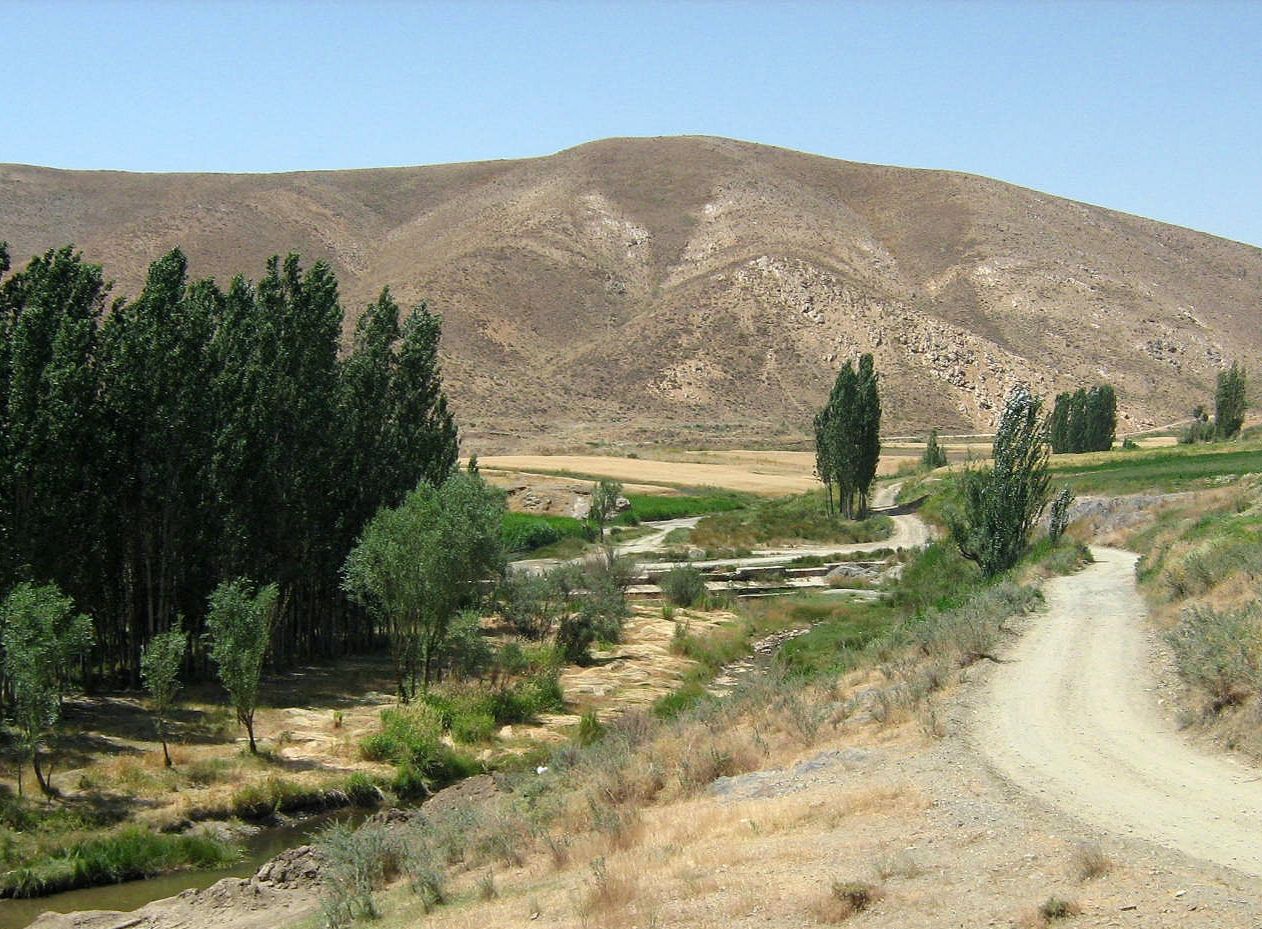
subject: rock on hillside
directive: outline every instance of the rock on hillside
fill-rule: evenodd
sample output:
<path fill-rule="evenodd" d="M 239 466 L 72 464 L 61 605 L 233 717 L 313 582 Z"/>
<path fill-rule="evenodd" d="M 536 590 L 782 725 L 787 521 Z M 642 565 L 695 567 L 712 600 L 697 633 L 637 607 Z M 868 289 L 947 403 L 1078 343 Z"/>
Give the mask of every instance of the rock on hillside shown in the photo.
<path fill-rule="evenodd" d="M 342 281 L 349 317 L 387 283 L 405 303 L 425 299 L 445 316 L 446 371 L 468 446 L 483 452 L 571 447 L 597 439 L 746 443 L 802 437 L 840 362 L 858 351 L 874 351 L 886 382 L 886 428 L 898 433 L 937 425 L 949 431 L 987 429 L 1008 386 L 1021 379 L 1048 393 L 1105 378 L 1119 386 L 1123 430 L 1173 421 L 1209 397 L 1215 372 L 1225 360 L 1257 357 L 1262 346 L 1262 249 L 968 175 L 855 164 L 722 138 L 608 139 L 538 159 L 427 167 L 269 175 L 145 175 L 0 166 L 0 238 L 8 238 L 16 260 L 71 239 L 116 278 L 119 292 L 135 293 L 147 262 L 176 244 L 188 251 L 195 273 L 224 279 L 242 269 L 257 275 L 267 254 L 291 250 L 330 262 Z"/>

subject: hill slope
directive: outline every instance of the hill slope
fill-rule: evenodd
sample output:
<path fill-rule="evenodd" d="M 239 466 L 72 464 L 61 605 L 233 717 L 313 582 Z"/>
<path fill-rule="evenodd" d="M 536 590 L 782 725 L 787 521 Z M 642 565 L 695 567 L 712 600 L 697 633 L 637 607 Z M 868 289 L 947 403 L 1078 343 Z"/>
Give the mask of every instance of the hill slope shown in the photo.
<path fill-rule="evenodd" d="M 260 275 L 265 256 L 292 250 L 331 262 L 341 281 L 349 317 L 388 283 L 403 303 L 424 299 L 445 316 L 446 372 L 468 446 L 481 451 L 572 446 L 596 440 L 751 443 L 802 437 L 841 360 L 858 351 L 873 351 L 886 381 L 886 431 L 986 429 L 1008 386 L 1021 378 L 1048 392 L 1106 378 L 1118 386 L 1125 429 L 1174 420 L 1211 394 L 1214 374 L 1223 360 L 1257 358 L 1262 347 L 1262 249 L 972 176 L 858 164 L 723 139 L 689 137 L 603 140 L 539 159 L 411 168 L 262 175 L 147 175 L 0 166 L 0 239 L 9 239 L 15 260 L 71 240 L 118 281 L 117 292 L 135 294 L 148 262 L 175 244 L 185 249 L 197 276 Z"/>

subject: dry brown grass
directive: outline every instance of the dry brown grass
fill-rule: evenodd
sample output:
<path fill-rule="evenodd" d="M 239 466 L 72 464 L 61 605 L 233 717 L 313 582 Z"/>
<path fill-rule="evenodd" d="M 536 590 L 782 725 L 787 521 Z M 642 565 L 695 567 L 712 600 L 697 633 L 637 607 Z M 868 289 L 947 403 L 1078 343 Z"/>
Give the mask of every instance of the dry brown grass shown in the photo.
<path fill-rule="evenodd" d="M 881 888 L 869 882 L 847 880 L 834 880 L 829 890 L 819 895 L 808 906 L 808 913 L 818 922 L 824 924 L 836 924 L 844 922 L 866 910 L 882 898 L 883 892 Z"/>
<path fill-rule="evenodd" d="M 1109 873 L 1115 866 L 1114 862 L 1100 845 L 1093 843 L 1081 843 L 1075 847 L 1070 863 L 1070 870 L 1075 879 L 1081 883 L 1096 879 Z"/>

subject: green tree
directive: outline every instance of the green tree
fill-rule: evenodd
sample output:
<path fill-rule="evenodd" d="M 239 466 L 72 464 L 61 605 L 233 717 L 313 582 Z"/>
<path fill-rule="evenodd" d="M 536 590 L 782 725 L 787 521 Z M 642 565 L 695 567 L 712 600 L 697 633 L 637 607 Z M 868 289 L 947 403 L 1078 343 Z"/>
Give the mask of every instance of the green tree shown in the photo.
<path fill-rule="evenodd" d="M 441 657 L 453 616 L 479 600 L 481 581 L 503 572 L 500 528 L 504 510 L 504 496 L 475 475 L 455 471 L 437 487 L 424 481 L 395 508 L 382 508 L 368 524 L 344 565 L 344 588 L 353 597 L 370 607 L 382 620 L 389 636 L 400 701 L 409 702 L 419 691 L 427 691 L 437 662 Z"/>
<path fill-rule="evenodd" d="M 268 645 L 270 630 L 277 611 L 278 587 L 274 582 L 255 592 L 253 583 L 243 578 L 221 582 L 210 595 L 207 622 L 210 656 L 216 667 L 221 682 L 229 694 L 238 722 L 246 728 L 251 754 L 257 754 L 254 726 L 254 718 L 259 699 L 262 668 Z"/>
<path fill-rule="evenodd" d="M 960 477 L 960 504 L 947 516 L 952 536 L 961 554 L 978 565 L 986 576 L 993 576 L 1015 565 L 1025 551 L 1030 531 L 1047 504 L 1049 493 L 1047 426 L 1041 413 L 1042 401 L 1020 384 L 1008 396 L 993 445 L 991 466 L 966 469 Z"/>
<path fill-rule="evenodd" d="M 52 796 L 51 773 L 45 774 L 41 762 L 41 751 L 60 718 L 62 701 L 70 685 L 71 670 L 88 654 L 93 640 L 92 623 L 86 615 L 75 612 L 73 601 L 52 585 L 37 586 L 25 581 L 15 587 L 0 604 L 0 641 L 3 645 L 3 666 L 13 697 L 13 718 L 19 733 L 20 744 L 24 757 L 32 766 L 39 788 L 45 795 Z M 22 788 L 21 771 L 19 767 L 19 793 Z"/>
<path fill-rule="evenodd" d="M 1246 385 L 1245 371 L 1234 361 L 1229 369 L 1218 374 L 1216 386 L 1214 428 L 1216 436 L 1221 439 L 1229 439 L 1235 437 L 1242 429 L 1247 408 Z"/>
<path fill-rule="evenodd" d="M 172 629 L 154 636 L 141 651 L 141 674 L 144 684 L 150 695 L 158 735 L 162 745 L 165 767 L 171 767 L 172 763 L 167 740 L 167 723 L 180 687 L 179 673 L 187 650 L 188 636 L 178 621 Z"/>
<path fill-rule="evenodd" d="M 939 443 L 939 433 L 937 429 L 933 429 L 930 433 L 921 460 L 922 467 L 930 471 L 945 466 L 947 462 L 947 456 L 945 450 Z"/>
<path fill-rule="evenodd" d="M 591 495 L 588 521 L 595 528 L 598 540 L 603 542 L 605 535 L 605 527 L 613 519 L 616 514 L 623 490 L 622 484 L 616 481 L 606 479 L 602 479 L 594 487 Z"/>
<path fill-rule="evenodd" d="M 857 371 L 853 362 L 848 360 L 839 371 L 825 407 L 816 417 L 817 473 L 825 484 L 832 512 L 832 486 L 836 486 L 840 513 L 847 519 L 862 518 L 866 513 L 871 486 L 876 474 L 880 451 L 879 429 L 881 412 L 877 377 L 871 353 L 860 356 Z"/>

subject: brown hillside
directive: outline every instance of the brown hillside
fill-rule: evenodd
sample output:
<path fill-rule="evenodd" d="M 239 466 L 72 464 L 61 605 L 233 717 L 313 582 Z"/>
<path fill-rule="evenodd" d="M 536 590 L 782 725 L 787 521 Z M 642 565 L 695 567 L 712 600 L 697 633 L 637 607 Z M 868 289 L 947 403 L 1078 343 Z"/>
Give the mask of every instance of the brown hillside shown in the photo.
<path fill-rule="evenodd" d="M 1023 378 L 1045 393 L 1105 378 L 1118 385 L 1126 429 L 1173 421 L 1210 394 L 1214 373 L 1225 359 L 1256 359 L 1262 346 L 1262 249 L 968 175 L 857 164 L 729 140 L 691 137 L 605 140 L 537 159 L 428 167 L 264 175 L 147 175 L 0 166 L 0 239 L 9 239 L 16 261 L 71 240 L 118 281 L 116 292 L 134 294 L 149 261 L 174 245 L 185 249 L 198 276 L 259 275 L 266 255 L 293 250 L 331 262 L 341 281 L 349 317 L 387 283 L 405 303 L 425 299 L 445 316 L 446 371 L 468 447 L 481 451 L 573 447 L 600 440 L 753 443 L 801 438 L 841 359 L 871 349 L 886 380 L 886 431 L 986 429 L 1008 385 Z"/>

